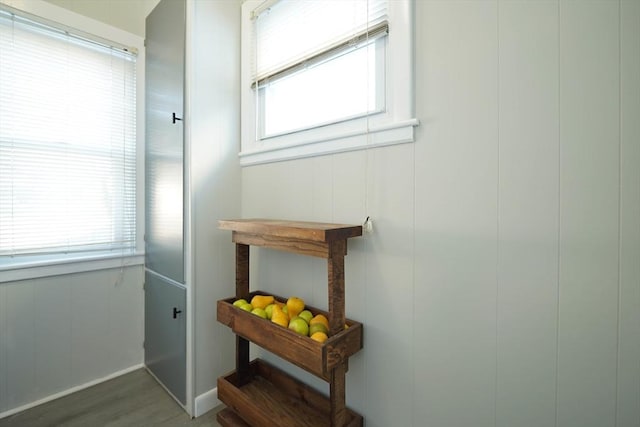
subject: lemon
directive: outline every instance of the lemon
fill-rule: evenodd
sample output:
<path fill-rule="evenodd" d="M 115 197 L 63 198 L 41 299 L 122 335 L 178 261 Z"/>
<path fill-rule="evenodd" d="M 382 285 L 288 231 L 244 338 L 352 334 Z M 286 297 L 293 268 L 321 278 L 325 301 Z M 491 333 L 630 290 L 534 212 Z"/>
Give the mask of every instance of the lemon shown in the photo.
<path fill-rule="evenodd" d="M 289 323 L 289 319 L 287 315 L 277 306 L 273 308 L 271 320 L 272 322 L 284 327 L 288 327 Z"/>
<path fill-rule="evenodd" d="M 288 315 L 292 318 L 296 317 L 299 313 L 303 311 L 305 307 L 305 303 L 301 298 L 295 297 L 290 297 L 286 303 Z"/>
<path fill-rule="evenodd" d="M 251 300 L 251 304 L 254 308 L 258 308 L 263 309 L 270 304 L 274 303 L 274 297 L 269 295 L 270 296 L 260 295 L 255 295 Z"/>
<path fill-rule="evenodd" d="M 311 337 L 310 338 L 316 341 L 321 343 L 325 342 L 328 338 L 327 334 L 326 334 L 323 332 L 318 331 L 309 336 Z"/>

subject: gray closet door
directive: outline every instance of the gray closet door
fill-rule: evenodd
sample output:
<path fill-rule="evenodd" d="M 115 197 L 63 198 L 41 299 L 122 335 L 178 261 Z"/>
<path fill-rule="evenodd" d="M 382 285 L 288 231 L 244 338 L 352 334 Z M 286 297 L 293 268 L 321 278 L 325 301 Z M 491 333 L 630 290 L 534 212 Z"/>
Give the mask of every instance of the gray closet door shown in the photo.
<path fill-rule="evenodd" d="M 186 404 L 186 302 L 184 246 L 184 159 L 183 116 L 185 25 L 185 0 L 162 0 L 146 19 L 146 129 L 145 182 L 146 222 L 145 239 L 146 245 L 145 274 L 145 365 L 155 376 L 181 403 Z"/>
<path fill-rule="evenodd" d="M 166 388 L 184 405 L 186 401 L 186 320 L 184 314 L 186 303 L 186 294 L 182 286 L 171 282 L 146 270 L 145 280 L 145 365 Z"/>
<path fill-rule="evenodd" d="M 161 275 L 180 283 L 184 283 L 184 223 L 183 219 L 184 207 L 184 162 L 183 121 L 184 69 L 185 39 L 185 2 L 178 0 L 162 0 L 146 19 L 146 187 L 146 228 L 145 232 L 147 268 Z"/>

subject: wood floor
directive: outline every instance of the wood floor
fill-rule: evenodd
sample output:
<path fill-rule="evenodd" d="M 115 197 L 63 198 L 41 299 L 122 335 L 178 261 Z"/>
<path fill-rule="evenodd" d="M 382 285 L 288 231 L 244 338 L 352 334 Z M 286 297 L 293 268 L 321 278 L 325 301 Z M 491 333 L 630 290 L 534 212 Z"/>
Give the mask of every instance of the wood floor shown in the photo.
<path fill-rule="evenodd" d="M 10 416 L 0 420 L 0 427 L 47 427 L 54 426 L 77 427 L 136 427 L 209 426 L 220 426 L 216 421 L 216 413 L 221 407 L 215 409 L 195 419 L 191 419 L 177 403 L 165 391 L 146 370 L 141 369 L 75 393 Z"/>

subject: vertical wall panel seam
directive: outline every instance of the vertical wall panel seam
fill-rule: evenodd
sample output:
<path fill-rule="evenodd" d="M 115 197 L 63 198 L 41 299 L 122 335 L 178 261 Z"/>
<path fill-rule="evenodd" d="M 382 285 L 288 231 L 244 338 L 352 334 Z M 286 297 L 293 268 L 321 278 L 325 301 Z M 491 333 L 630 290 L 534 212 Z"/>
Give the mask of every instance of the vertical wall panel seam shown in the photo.
<path fill-rule="evenodd" d="M 622 161 L 621 157 L 622 153 L 622 52 L 621 47 L 622 33 L 621 4 L 620 0 L 618 0 L 618 123 L 619 127 L 618 140 L 618 214 L 617 240 L 618 238 L 617 253 L 618 268 L 617 275 L 617 294 L 616 342 L 615 388 L 614 391 L 614 426 L 618 427 L 618 418 L 619 402 L 618 395 L 619 385 L 620 351 L 620 339 L 621 335 L 620 331 L 621 319 L 621 271 L 622 267 L 621 256 L 621 248 L 622 242 L 621 238 L 622 214 Z"/>
<path fill-rule="evenodd" d="M 412 145 L 413 169 L 413 203 L 412 246 L 412 263 L 413 265 L 411 279 L 412 284 L 411 293 L 411 300 L 415 302 L 416 279 L 416 202 L 417 198 L 416 159 L 415 141 Z M 411 305 L 412 311 L 412 338 L 411 343 L 412 347 L 410 353 L 412 357 L 411 364 L 411 396 L 416 396 L 416 345 L 417 341 L 416 336 L 416 327 L 417 323 L 416 318 L 416 305 L 415 303 Z M 411 413 L 410 417 L 412 426 L 416 426 L 415 414 L 416 410 L 415 405 L 416 399 L 411 399 Z"/>
<path fill-rule="evenodd" d="M 558 204 L 557 211 L 557 255 L 556 276 L 557 280 L 556 295 L 556 340 L 555 381 L 555 427 L 558 427 L 558 419 L 559 413 L 558 409 L 559 403 L 559 359 L 560 347 L 559 343 L 560 329 L 560 295 L 561 279 L 560 275 L 561 267 L 561 221 L 562 217 L 561 212 L 562 206 L 561 202 L 562 186 L 562 146 L 561 131 L 562 125 L 561 118 L 561 87 L 562 83 L 561 66 L 561 47 L 562 43 L 561 22 L 561 0 L 557 0 L 557 20 L 558 48 L 557 52 L 558 70 L 558 85 L 557 89 L 558 113 L 558 158 L 557 162 L 558 174 L 557 200 Z"/>
<path fill-rule="evenodd" d="M 500 139 L 500 66 L 500 0 L 496 4 L 496 32 L 497 66 L 496 79 L 497 83 L 496 88 L 497 111 L 496 126 L 497 133 L 496 136 L 496 151 L 497 163 L 496 186 L 496 257 L 495 272 L 496 276 L 495 283 L 495 364 L 494 368 L 495 372 L 494 379 L 494 427 L 498 426 L 498 398 L 499 372 L 498 368 L 499 336 L 499 305 L 500 301 L 499 297 L 500 291 L 500 177 L 501 167 L 500 156 L 501 152 Z"/>
<path fill-rule="evenodd" d="M 371 245 L 369 244 L 370 236 L 363 235 L 364 275 L 363 288 L 363 308 L 364 306 L 362 322 L 367 326 L 368 304 L 367 297 L 368 293 L 369 273 L 369 265 Z M 369 408 L 369 389 L 368 385 L 370 376 L 366 375 L 367 369 L 367 357 L 363 357 L 362 361 L 364 376 L 364 414 L 370 413 Z M 364 173 L 364 189 L 363 200 L 365 215 L 367 214 L 367 194 L 369 190 L 368 163 L 369 148 L 364 151 L 365 166 Z M 331 162 L 331 201 L 332 217 L 335 217 L 335 188 L 336 184 L 335 175 L 335 160 L 337 155 L 332 155 Z M 366 332 L 363 332 L 363 346 L 366 346 Z"/>
<path fill-rule="evenodd" d="M 31 374 L 32 378 L 32 389 L 27 393 L 28 399 L 32 401 L 37 399 L 39 397 L 40 385 L 38 379 L 38 367 L 37 360 L 38 356 L 37 352 L 38 346 L 38 314 L 36 309 L 37 305 L 37 290 L 38 284 L 35 280 L 32 284 L 31 293 L 31 306 L 34 313 L 32 323 L 33 327 L 31 328 L 32 350 L 31 348 L 32 354 L 31 361 L 33 365 Z"/>
<path fill-rule="evenodd" d="M 639 40 L 640 38 L 640 14 L 639 14 L 635 17 L 638 18 L 636 22 L 637 25 L 636 30 L 636 34 Z M 638 196 L 638 200 L 640 200 L 640 179 L 638 183 L 638 189 L 637 187 L 639 198 Z M 638 417 L 637 421 L 638 420 L 640 426 L 640 414 L 636 414 Z M 640 288 L 640 274 L 638 278 L 638 285 Z M 640 48 L 637 53 L 637 54 L 640 59 Z M 639 397 L 637 404 L 638 402 L 638 407 L 640 407 L 640 399 Z M 640 377 L 638 382 L 639 382 L 638 386 L 640 389 Z M 639 222 L 635 225 L 640 225 L 640 221 L 637 221 Z M 637 310 L 640 311 L 640 307 L 637 307 Z M 638 360 L 638 365 L 640 365 L 640 360 Z M 640 262 L 640 259 L 638 259 L 638 262 Z M 636 326 L 640 326 L 640 323 Z M 640 316 L 637 317 L 640 318 Z"/>

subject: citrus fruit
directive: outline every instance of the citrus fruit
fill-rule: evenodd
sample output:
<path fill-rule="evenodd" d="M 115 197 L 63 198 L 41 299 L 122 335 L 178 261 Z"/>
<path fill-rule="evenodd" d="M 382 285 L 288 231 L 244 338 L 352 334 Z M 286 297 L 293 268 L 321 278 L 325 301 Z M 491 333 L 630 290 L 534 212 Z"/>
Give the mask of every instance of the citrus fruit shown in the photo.
<path fill-rule="evenodd" d="M 303 318 L 308 324 L 313 317 L 313 314 L 308 310 L 302 310 L 304 311 L 300 312 L 298 316 L 302 318 Z"/>
<path fill-rule="evenodd" d="M 328 338 L 327 334 L 323 333 L 325 332 L 316 332 L 310 336 L 310 338 L 316 341 L 321 343 L 325 342 Z"/>
<path fill-rule="evenodd" d="M 263 318 L 264 319 L 268 318 L 267 317 L 266 311 L 264 309 L 260 308 L 254 308 L 251 312 L 251 313 Z"/>
<path fill-rule="evenodd" d="M 273 304 L 269 304 L 271 305 L 267 305 L 264 310 L 265 310 L 267 317 L 267 319 L 271 319 L 272 318 L 273 308 L 277 305 Z"/>
<path fill-rule="evenodd" d="M 287 311 L 291 319 L 299 315 L 298 314 L 304 310 L 305 305 L 304 301 L 300 298 L 296 297 L 290 297 L 287 301 L 286 305 L 287 307 Z"/>
<path fill-rule="evenodd" d="M 289 323 L 289 319 L 287 315 L 277 306 L 273 308 L 271 320 L 272 322 L 284 327 L 288 327 Z"/>
<path fill-rule="evenodd" d="M 289 323 L 288 327 L 291 331 L 292 330 L 300 335 L 307 336 L 309 332 L 309 327 L 304 319 L 300 317 L 294 317 Z"/>
<path fill-rule="evenodd" d="M 316 322 L 316 323 L 310 325 L 309 328 L 309 334 L 310 336 L 317 332 L 322 332 L 327 335 L 328 335 L 328 329 L 324 324 L 320 322 Z"/>
<path fill-rule="evenodd" d="M 251 305 L 255 308 L 259 308 L 263 309 L 270 304 L 274 302 L 274 296 L 256 295 L 251 299 Z"/>
<path fill-rule="evenodd" d="M 323 314 L 319 314 L 315 316 L 314 316 L 309 323 L 311 325 L 315 324 L 316 323 L 322 323 L 327 327 L 325 328 L 329 329 L 329 322 L 327 318 Z"/>

